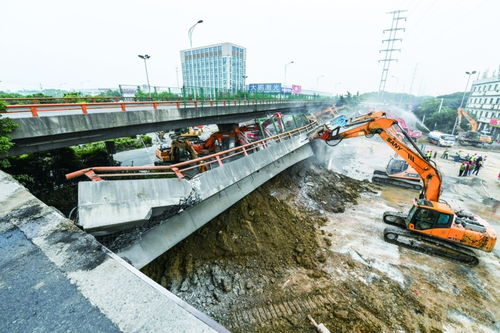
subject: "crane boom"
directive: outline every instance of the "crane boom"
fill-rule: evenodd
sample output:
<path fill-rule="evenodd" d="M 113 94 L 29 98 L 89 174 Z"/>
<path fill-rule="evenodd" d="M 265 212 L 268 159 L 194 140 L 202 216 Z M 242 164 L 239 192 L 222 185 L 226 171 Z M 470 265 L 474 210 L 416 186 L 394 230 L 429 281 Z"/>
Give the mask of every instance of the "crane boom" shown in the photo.
<path fill-rule="evenodd" d="M 442 180 L 439 172 L 433 164 L 425 158 L 425 156 L 420 150 L 408 134 L 402 128 L 401 130 L 404 136 L 409 140 L 416 152 L 400 140 L 391 127 L 399 124 L 396 120 L 386 118 L 377 114 L 372 117 L 365 118 L 361 121 L 354 122 L 347 125 L 345 127 L 357 126 L 340 133 L 340 127 L 330 130 L 327 126 L 310 138 L 317 138 L 325 140 L 327 143 L 333 141 L 341 140 L 348 138 L 377 134 L 402 158 L 415 169 L 422 179 L 424 185 L 422 190 L 421 197 L 427 200 L 438 202 L 440 197 Z"/>

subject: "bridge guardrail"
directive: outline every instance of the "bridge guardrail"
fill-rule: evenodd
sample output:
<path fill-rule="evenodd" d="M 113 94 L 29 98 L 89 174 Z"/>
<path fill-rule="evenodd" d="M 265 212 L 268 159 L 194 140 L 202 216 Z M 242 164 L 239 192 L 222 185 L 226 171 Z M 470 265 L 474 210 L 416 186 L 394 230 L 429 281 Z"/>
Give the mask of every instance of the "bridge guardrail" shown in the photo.
<path fill-rule="evenodd" d="M 67 179 L 73 179 L 85 175 L 93 181 L 100 181 L 104 178 L 123 177 L 130 177 L 160 175 L 174 175 L 181 179 L 185 177 L 185 172 L 195 169 L 211 169 L 213 165 L 222 166 L 226 160 L 242 155 L 245 156 L 256 151 L 267 148 L 270 143 L 283 140 L 311 130 L 318 125 L 317 121 L 314 121 L 304 126 L 260 140 L 213 154 L 182 162 L 166 166 L 140 166 L 118 167 L 107 166 L 103 167 L 92 167 L 79 170 L 65 175 Z M 114 173 L 103 173 L 105 172 L 116 172 Z"/>
<path fill-rule="evenodd" d="M 89 103 L 71 103 L 41 104 L 7 105 L 7 109 L 5 113 L 9 114 L 22 113 L 30 113 L 34 117 L 39 117 L 38 112 L 71 111 L 77 111 L 83 114 L 88 114 L 90 110 L 94 110 L 119 109 L 123 112 L 133 109 L 148 107 L 152 107 L 155 112 L 160 106 L 175 107 L 179 109 L 188 107 L 241 106 L 271 104 L 281 104 L 307 102 L 311 102 L 311 100 L 277 100 L 273 99 L 253 100 L 234 100 L 219 100 L 197 101 L 157 101 L 135 102 L 111 102 Z M 314 100 L 312 102 L 319 102 Z"/>

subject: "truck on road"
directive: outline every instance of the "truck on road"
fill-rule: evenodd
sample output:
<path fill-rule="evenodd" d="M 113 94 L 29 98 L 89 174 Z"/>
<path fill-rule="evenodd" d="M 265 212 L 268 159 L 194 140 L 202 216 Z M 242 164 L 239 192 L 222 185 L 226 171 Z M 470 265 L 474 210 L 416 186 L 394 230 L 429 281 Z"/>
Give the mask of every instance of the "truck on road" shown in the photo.
<path fill-rule="evenodd" d="M 431 131 L 428 135 L 428 141 L 439 146 L 447 147 L 451 147 L 454 145 L 455 141 L 455 136 L 437 131 Z"/>

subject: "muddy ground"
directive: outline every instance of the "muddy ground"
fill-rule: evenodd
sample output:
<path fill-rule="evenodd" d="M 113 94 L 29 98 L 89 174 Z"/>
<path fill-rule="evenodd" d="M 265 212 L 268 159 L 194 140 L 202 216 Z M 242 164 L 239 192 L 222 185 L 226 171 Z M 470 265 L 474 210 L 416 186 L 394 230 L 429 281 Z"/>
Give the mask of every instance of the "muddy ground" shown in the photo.
<path fill-rule="evenodd" d="M 324 324 L 333 332 L 496 332 L 500 330 L 498 300 L 500 287 L 498 254 L 481 254 L 479 266 L 473 268 L 434 258 L 386 243 L 382 239 L 383 224 L 380 219 L 384 210 L 406 210 L 417 193 L 402 189 L 377 187 L 362 179 L 379 165 L 368 163 L 370 154 L 379 149 L 377 145 L 371 146 L 364 143 L 336 148 L 334 158 L 304 162 L 280 174 L 143 269 L 145 273 L 177 295 L 235 332 L 314 332 L 313 328 L 307 319 L 307 315 Z M 484 196 L 475 197 L 469 200 L 482 210 Z M 454 191 L 461 191 L 460 184 L 450 183 Z M 321 146 L 318 153 L 323 156 L 331 156 Z M 491 222 L 497 215 L 494 211 L 487 219 Z M 377 158 L 379 164 L 387 163 L 387 159 Z"/>

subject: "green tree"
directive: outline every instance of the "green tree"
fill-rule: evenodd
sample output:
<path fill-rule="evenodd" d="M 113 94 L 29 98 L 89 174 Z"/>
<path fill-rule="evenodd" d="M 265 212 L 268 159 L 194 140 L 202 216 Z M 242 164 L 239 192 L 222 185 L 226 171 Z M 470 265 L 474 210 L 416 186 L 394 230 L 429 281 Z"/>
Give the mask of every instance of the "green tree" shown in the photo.
<path fill-rule="evenodd" d="M 121 92 L 117 90 L 113 90 L 109 89 L 105 91 L 98 94 L 97 96 L 100 97 L 122 97 Z"/>
<path fill-rule="evenodd" d="M 342 105 L 351 106 L 356 106 L 361 102 L 362 98 L 359 94 L 359 92 L 355 95 L 351 94 L 349 91 L 344 95 L 340 95 L 336 103 L 337 106 L 344 106 Z"/>
<path fill-rule="evenodd" d="M 438 130 L 445 133 L 451 133 L 455 122 L 456 116 L 456 111 L 448 107 L 443 107 L 441 112 L 436 112 L 432 113 L 427 117 L 425 119 L 425 124 L 429 129 L 434 130 Z"/>
<path fill-rule="evenodd" d="M 11 119 L 0 116 L 0 156 L 6 154 L 14 144 L 11 140 L 9 134 L 18 127 L 18 124 Z M 10 164 L 7 159 L 0 158 L 0 167 L 6 167 Z M 0 101 L 0 113 L 5 112 L 6 108 L 4 101 Z"/>
<path fill-rule="evenodd" d="M 67 103 L 85 103 L 85 99 L 81 98 L 84 97 L 81 92 L 66 92 L 68 93 L 64 93 L 63 98 L 65 98 L 64 102 Z"/>
<path fill-rule="evenodd" d="M 66 214 L 76 205 L 77 199 L 77 181 L 67 181 L 64 174 L 83 168 L 82 164 L 74 152 L 71 148 L 63 148 L 44 152 L 39 152 L 31 154 L 25 154 L 13 157 L 9 157 L 10 166 L 3 169 L 10 174 L 21 183 L 30 190 L 30 192 L 49 205 L 54 206 Z"/>
<path fill-rule="evenodd" d="M 413 110 L 414 114 L 421 120 L 425 117 L 424 124 L 429 130 L 437 130 L 448 133 L 451 133 L 452 130 L 457 117 L 457 108 L 459 107 L 463 97 L 463 92 L 457 92 L 451 94 L 443 95 L 433 98 L 429 98 L 419 104 L 417 108 Z M 470 130 L 470 125 L 463 123 L 462 128 L 466 130 Z M 441 111 L 439 112 L 441 101 L 442 103 Z M 467 101 L 467 93 L 464 100 Z"/>

